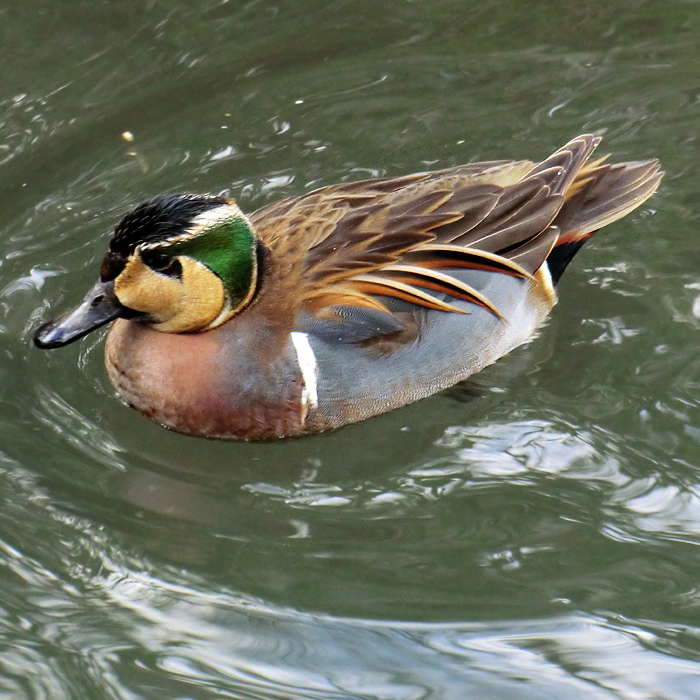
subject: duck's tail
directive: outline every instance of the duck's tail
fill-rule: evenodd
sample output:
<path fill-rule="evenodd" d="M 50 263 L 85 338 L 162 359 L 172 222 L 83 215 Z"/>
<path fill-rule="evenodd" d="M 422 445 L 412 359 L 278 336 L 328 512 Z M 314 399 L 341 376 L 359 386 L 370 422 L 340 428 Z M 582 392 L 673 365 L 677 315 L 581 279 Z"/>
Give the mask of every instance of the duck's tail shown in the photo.
<path fill-rule="evenodd" d="M 553 282 L 557 282 L 574 255 L 591 235 L 604 226 L 626 215 L 640 205 L 654 193 L 663 175 L 657 160 L 653 160 L 612 164 L 605 163 L 607 156 L 585 162 L 565 191 L 565 202 L 552 223 L 562 232 L 547 258 L 548 266 Z M 590 153 L 600 140 L 591 136 L 588 146 Z"/>

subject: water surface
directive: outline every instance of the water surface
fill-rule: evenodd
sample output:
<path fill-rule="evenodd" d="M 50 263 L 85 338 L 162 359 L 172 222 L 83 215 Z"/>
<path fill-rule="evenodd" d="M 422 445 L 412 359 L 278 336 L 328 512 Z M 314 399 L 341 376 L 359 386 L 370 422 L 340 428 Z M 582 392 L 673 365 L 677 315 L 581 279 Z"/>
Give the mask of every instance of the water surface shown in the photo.
<path fill-rule="evenodd" d="M 700 354 L 700 249 L 697 231 L 700 12 L 696 3 L 635 0 L 622 11 L 598 0 L 580 3 L 354 1 L 57 3 L 0 2 L 0 392 L 0 696 L 11 698 L 254 698 L 393 699 L 512 698 L 700 698 Z M 464 386 L 357 426 L 319 437 L 254 445 L 205 441 L 168 433 L 119 403 L 106 377 L 100 333 L 58 352 L 42 353 L 31 346 L 31 331 L 43 320 L 77 301 L 94 279 L 110 230 L 130 206 L 160 191 L 228 192 L 246 211 L 321 184 L 496 158 L 543 158 L 576 133 L 599 132 L 616 160 L 659 156 L 668 175 L 654 199 L 593 239 L 560 283 L 561 303 L 539 337 Z"/>

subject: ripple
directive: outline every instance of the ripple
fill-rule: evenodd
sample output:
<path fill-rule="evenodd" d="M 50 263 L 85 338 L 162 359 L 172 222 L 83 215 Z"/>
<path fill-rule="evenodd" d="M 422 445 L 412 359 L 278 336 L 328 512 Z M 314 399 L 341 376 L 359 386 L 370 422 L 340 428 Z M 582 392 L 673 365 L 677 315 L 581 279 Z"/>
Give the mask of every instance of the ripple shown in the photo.
<path fill-rule="evenodd" d="M 31 96 L 27 94 L 19 94 L 10 98 L 0 101 L 0 149 L 0 167 L 4 167 L 17 157 L 38 143 L 46 136 L 59 128 L 59 124 L 52 124 L 47 114 L 49 112 L 47 100 L 43 97 Z"/>
<path fill-rule="evenodd" d="M 404 700 L 457 697 L 464 693 L 486 698 L 496 686 L 504 697 L 539 698 L 545 696 L 637 699 L 672 692 L 674 698 L 693 698 L 698 661 L 678 657 L 678 635 L 673 626 L 650 620 L 623 619 L 618 616 L 567 614 L 540 620 L 525 619 L 491 623 L 422 623 L 359 619 L 312 614 L 237 593 L 226 586 L 215 586 L 190 572 L 172 568 L 154 576 L 149 560 L 116 545 L 109 532 L 84 519 L 62 514 L 44 498 L 34 504 L 58 532 L 61 550 L 53 555 L 54 571 L 7 542 L 0 551 L 1 564 L 19 575 L 31 603 L 22 620 L 7 619 L 19 584 L 6 582 L 0 594 L 0 625 L 12 630 L 13 646 L 0 662 L 1 688 L 20 697 L 70 698 L 88 688 L 120 695 L 156 688 L 173 696 L 212 694 L 222 697 L 374 698 Z M 4 493 L 36 492 L 36 484 L 14 465 L 12 472 L 1 471 Z M 700 636 L 700 630 L 686 626 L 685 634 Z M 20 547 L 34 547 L 26 537 Z"/>
<path fill-rule="evenodd" d="M 219 3 L 198 7 L 104 3 L 90 7 L 17 3 L 2 14 L 8 40 L 3 52 L 7 90 L 0 98 L 0 164 L 4 195 L 0 235 L 0 592 L 0 695 L 11 697 L 428 699 L 479 698 L 695 698 L 700 665 L 698 390 L 697 118 L 696 19 L 690 4 L 663 14 L 648 3 L 625 15 L 595 2 L 552 14 L 548 8 L 500 1 L 462 7 L 437 1 L 427 15 L 421 2 L 375 4 L 373 22 L 359 21 L 350 3 L 325 3 L 320 13 L 294 3 Z M 606 133 L 609 150 L 633 158 L 659 155 L 669 175 L 651 204 L 591 241 L 561 283 L 561 303 L 541 336 L 471 384 L 349 429 L 311 439 L 248 446 L 192 440 L 162 430 L 120 404 L 105 378 L 99 334 L 58 353 L 40 354 L 29 345 L 33 326 L 78 299 L 94 277 L 109 231 L 132 204 L 156 192 L 183 189 L 231 193 L 246 210 L 323 184 L 499 157 L 535 157 L 581 129 Z M 127 145 L 119 135 L 127 129 L 136 137 Z"/>

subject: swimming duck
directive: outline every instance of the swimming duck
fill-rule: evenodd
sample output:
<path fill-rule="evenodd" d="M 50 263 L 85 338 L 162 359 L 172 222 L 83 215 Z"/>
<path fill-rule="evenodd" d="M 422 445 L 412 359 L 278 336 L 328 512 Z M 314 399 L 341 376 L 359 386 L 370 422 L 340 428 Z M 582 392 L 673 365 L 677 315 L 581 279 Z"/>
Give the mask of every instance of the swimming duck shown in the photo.
<path fill-rule="evenodd" d="M 246 216 L 228 197 L 185 194 L 156 196 L 127 214 L 116 228 L 94 286 L 77 308 L 38 328 L 34 342 L 41 348 L 61 347 L 112 321 L 106 344 L 106 367 L 113 385 L 127 403 L 167 428 L 202 436 L 251 440 L 314 433 L 356 422 L 426 397 L 470 376 L 530 338 L 556 302 L 555 285 L 574 254 L 595 231 L 632 211 L 654 193 L 662 175 L 656 160 L 612 164 L 590 157 L 600 138 L 582 134 L 541 162 L 501 161 L 474 163 L 444 170 L 340 184 L 276 202 Z"/>

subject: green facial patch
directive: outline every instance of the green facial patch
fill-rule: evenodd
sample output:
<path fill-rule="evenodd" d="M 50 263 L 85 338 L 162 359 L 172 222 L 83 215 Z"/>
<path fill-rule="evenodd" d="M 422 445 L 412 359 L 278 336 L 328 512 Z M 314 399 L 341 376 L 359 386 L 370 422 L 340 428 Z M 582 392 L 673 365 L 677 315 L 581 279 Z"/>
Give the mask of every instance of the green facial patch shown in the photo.
<path fill-rule="evenodd" d="M 233 307 L 245 300 L 249 295 L 256 271 L 255 235 L 243 217 L 235 217 L 227 221 L 212 225 L 190 238 L 174 242 L 165 248 L 171 256 L 185 255 L 199 261 L 220 278 L 230 298 Z"/>

